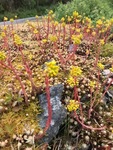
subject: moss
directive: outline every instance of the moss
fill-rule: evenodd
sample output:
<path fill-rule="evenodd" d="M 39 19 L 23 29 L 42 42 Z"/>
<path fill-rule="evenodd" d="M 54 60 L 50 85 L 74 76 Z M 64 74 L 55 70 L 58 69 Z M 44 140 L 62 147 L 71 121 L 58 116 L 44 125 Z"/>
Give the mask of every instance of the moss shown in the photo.
<path fill-rule="evenodd" d="M 2 138 L 1 140 L 9 139 L 11 140 L 13 135 L 15 134 L 17 135 L 22 134 L 23 136 L 24 132 L 24 129 L 29 126 L 29 129 L 34 129 L 34 133 L 37 133 L 39 130 L 40 129 L 38 123 L 37 114 L 41 113 L 40 112 L 40 109 L 37 104 L 36 104 L 32 102 L 29 105 L 29 107 L 25 106 L 18 106 L 18 108 L 14 107 L 16 108 L 12 109 L 13 110 L 6 113 L 3 113 L 1 117 L 0 131 L 0 135 Z"/>
<path fill-rule="evenodd" d="M 102 47 L 101 54 L 102 57 L 112 57 L 113 55 L 113 43 L 109 42 L 110 43 L 107 43 Z"/>

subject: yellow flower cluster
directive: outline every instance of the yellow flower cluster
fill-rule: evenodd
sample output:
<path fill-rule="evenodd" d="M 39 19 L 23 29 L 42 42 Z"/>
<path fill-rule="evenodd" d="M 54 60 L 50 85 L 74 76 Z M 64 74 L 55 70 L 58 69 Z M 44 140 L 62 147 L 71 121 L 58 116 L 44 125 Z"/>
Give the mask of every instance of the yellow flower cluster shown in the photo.
<path fill-rule="evenodd" d="M 90 18 L 86 17 L 85 17 L 82 22 L 84 24 L 91 25 L 92 22 Z"/>
<path fill-rule="evenodd" d="M 92 33 L 92 36 L 95 36 L 96 34 L 96 32 L 94 30 Z"/>
<path fill-rule="evenodd" d="M 103 22 L 100 18 L 98 21 L 97 19 L 96 26 L 97 28 L 101 27 L 103 24 Z"/>
<path fill-rule="evenodd" d="M 79 104 L 78 101 L 72 100 L 70 100 L 68 105 L 67 106 L 68 111 L 69 111 L 72 112 L 70 111 L 75 111 L 79 108 Z"/>
<path fill-rule="evenodd" d="M 81 40 L 83 37 L 83 35 L 81 34 L 77 35 L 72 35 L 72 38 L 71 38 L 73 42 L 73 43 L 78 45 L 81 44 Z"/>
<path fill-rule="evenodd" d="M 105 44 L 104 39 L 101 39 L 100 41 L 100 45 L 104 45 Z"/>
<path fill-rule="evenodd" d="M 38 15 L 36 15 L 35 18 L 38 19 Z"/>
<path fill-rule="evenodd" d="M 38 34 L 38 30 L 36 29 L 34 29 L 33 33 L 36 34 Z"/>
<path fill-rule="evenodd" d="M 5 32 L 7 30 L 7 26 L 4 26 L 3 29 Z"/>
<path fill-rule="evenodd" d="M 104 69 L 104 65 L 102 63 L 98 63 L 97 66 L 100 70 L 103 70 Z"/>
<path fill-rule="evenodd" d="M 46 67 L 45 72 L 51 77 L 56 76 L 58 74 L 59 70 L 59 66 L 57 64 L 56 66 L 56 61 L 54 60 L 50 61 L 52 62 L 48 62 L 44 63 L 46 64 Z"/>
<path fill-rule="evenodd" d="M 58 21 L 55 21 L 54 24 L 54 26 L 57 26 L 58 25 Z"/>
<path fill-rule="evenodd" d="M 11 17 L 10 22 L 14 22 L 14 19 L 12 18 Z"/>
<path fill-rule="evenodd" d="M 77 78 L 75 81 L 75 77 L 77 77 L 81 76 L 82 72 L 81 68 L 79 67 L 71 66 L 71 67 L 69 75 L 69 79 L 68 77 L 67 82 L 71 87 L 75 87 L 73 86 L 78 85 L 79 82 Z"/>
<path fill-rule="evenodd" d="M 111 72 L 113 72 L 113 65 L 110 69 Z"/>
<path fill-rule="evenodd" d="M 81 68 L 77 66 L 75 67 L 76 66 L 71 66 L 70 75 L 70 76 L 75 77 L 81 76 L 82 72 Z"/>
<path fill-rule="evenodd" d="M 5 37 L 6 36 L 5 32 L 1 32 L 1 37 Z"/>
<path fill-rule="evenodd" d="M 87 23 L 91 23 L 92 22 L 90 18 L 86 17 L 85 16 L 85 20 Z"/>
<path fill-rule="evenodd" d="M 76 18 L 79 16 L 78 12 L 76 11 L 73 12 L 73 17 Z"/>
<path fill-rule="evenodd" d="M 14 40 L 15 44 L 19 46 L 23 44 L 23 43 L 20 37 L 16 34 L 14 36 Z"/>
<path fill-rule="evenodd" d="M 96 82 L 94 81 L 90 81 L 89 85 L 91 88 L 95 88 L 96 84 Z"/>
<path fill-rule="evenodd" d="M 47 39 L 42 39 L 42 43 L 47 43 Z"/>
<path fill-rule="evenodd" d="M 63 16 L 61 19 L 61 22 L 64 22 L 65 20 L 65 18 Z"/>
<path fill-rule="evenodd" d="M 49 35 L 49 40 L 52 42 L 56 42 L 58 38 L 56 37 L 58 36 L 53 35 Z"/>
<path fill-rule="evenodd" d="M 66 25 L 65 21 L 64 23 L 63 21 L 62 26 L 65 27 Z"/>
<path fill-rule="evenodd" d="M 7 21 L 9 19 L 6 17 L 4 17 L 4 21 Z"/>
<path fill-rule="evenodd" d="M 17 15 L 15 15 L 15 19 L 17 19 Z"/>
<path fill-rule="evenodd" d="M 70 22 L 72 21 L 72 18 L 69 16 L 68 15 L 67 21 Z"/>
<path fill-rule="evenodd" d="M 78 83 L 78 80 L 76 80 L 71 76 L 70 76 L 67 81 L 67 82 L 71 87 L 75 87 L 73 86 L 78 85 L 79 81 Z"/>
<path fill-rule="evenodd" d="M 6 59 L 6 56 L 4 52 L 0 52 L 0 61 L 2 61 Z"/>
<path fill-rule="evenodd" d="M 51 15 L 53 14 L 53 10 L 50 10 L 48 14 Z"/>

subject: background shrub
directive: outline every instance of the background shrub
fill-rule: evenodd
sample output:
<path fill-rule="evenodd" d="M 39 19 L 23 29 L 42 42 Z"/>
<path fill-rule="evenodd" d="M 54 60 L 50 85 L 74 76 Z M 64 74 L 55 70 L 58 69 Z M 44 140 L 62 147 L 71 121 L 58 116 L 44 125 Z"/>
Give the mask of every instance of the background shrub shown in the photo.
<path fill-rule="evenodd" d="M 105 16 L 107 18 L 113 17 L 113 1 L 111 0 L 100 0 L 102 1 L 98 0 L 71 0 L 73 1 L 69 2 L 66 4 L 59 3 L 58 7 L 56 9 L 55 13 L 58 20 L 62 19 L 61 18 L 66 16 L 67 15 L 71 16 L 73 11 L 75 11 L 75 10 L 79 12 L 82 16 L 87 16 L 91 18 L 92 20 L 96 20 L 102 17 L 103 16 Z"/>

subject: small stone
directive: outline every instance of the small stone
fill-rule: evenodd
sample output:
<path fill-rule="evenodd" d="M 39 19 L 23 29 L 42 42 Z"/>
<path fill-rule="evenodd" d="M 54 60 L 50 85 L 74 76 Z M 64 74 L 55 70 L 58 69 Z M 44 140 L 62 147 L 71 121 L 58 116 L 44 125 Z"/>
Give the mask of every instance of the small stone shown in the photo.
<path fill-rule="evenodd" d="M 0 106 L 0 112 L 4 110 L 4 107 L 2 106 Z"/>
<path fill-rule="evenodd" d="M 88 147 L 87 144 L 83 143 L 82 146 L 82 148 L 86 149 Z"/>
<path fill-rule="evenodd" d="M 18 148 L 19 150 L 22 145 L 19 141 L 18 143 Z"/>
<path fill-rule="evenodd" d="M 26 142 L 27 143 L 31 145 L 35 144 L 34 143 L 34 137 L 33 136 L 29 136 Z"/>
<path fill-rule="evenodd" d="M 106 70 L 102 70 L 104 71 L 102 72 L 104 76 L 106 76 L 110 74 L 110 70 L 108 69 L 104 69 Z"/>
<path fill-rule="evenodd" d="M 0 99 L 0 103 L 3 103 L 4 101 L 4 99 Z"/>
<path fill-rule="evenodd" d="M 89 136 L 85 136 L 85 139 L 88 143 L 90 139 Z"/>
<path fill-rule="evenodd" d="M 23 138 L 25 140 L 27 140 L 28 136 L 26 135 L 24 135 Z"/>
<path fill-rule="evenodd" d="M 6 143 L 5 142 L 1 142 L 0 145 L 1 147 L 5 147 L 6 145 Z"/>
<path fill-rule="evenodd" d="M 32 150 L 32 148 L 31 147 L 27 147 L 27 148 L 24 149 L 26 150 Z"/>
<path fill-rule="evenodd" d="M 14 133 L 13 138 L 14 139 L 18 138 L 17 137 Z"/>
<path fill-rule="evenodd" d="M 3 141 L 7 144 L 8 142 L 8 140 Z"/>
<path fill-rule="evenodd" d="M 63 105 L 62 105 L 61 101 L 64 88 L 64 85 L 60 84 L 58 84 L 56 85 L 51 87 L 50 90 L 50 98 L 52 110 L 52 118 L 50 126 L 46 132 L 46 134 L 40 141 L 39 139 L 39 143 L 49 143 L 58 133 L 59 129 L 63 122 L 67 114 L 67 112 Z M 39 114 L 38 117 L 40 121 L 40 125 L 44 130 L 46 123 L 46 122 L 48 118 L 47 101 L 46 94 L 41 94 L 38 99 L 39 99 L 40 106 L 42 107 L 43 112 L 40 116 Z"/>
<path fill-rule="evenodd" d="M 30 130 L 27 130 L 26 133 L 28 135 L 30 135 L 31 131 L 30 133 Z"/>

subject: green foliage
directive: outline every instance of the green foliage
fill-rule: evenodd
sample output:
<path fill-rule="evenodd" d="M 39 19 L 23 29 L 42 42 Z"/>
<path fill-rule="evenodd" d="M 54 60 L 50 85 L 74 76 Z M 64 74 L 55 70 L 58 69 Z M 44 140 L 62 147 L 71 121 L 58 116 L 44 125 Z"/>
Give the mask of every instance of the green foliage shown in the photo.
<path fill-rule="evenodd" d="M 0 13 L 3 13 L 4 11 L 4 9 L 2 5 L 0 3 Z"/>
<path fill-rule="evenodd" d="M 96 20 L 103 16 L 106 16 L 104 17 L 109 18 L 113 16 L 113 12 L 112 7 L 113 7 L 113 3 L 112 3 L 108 0 L 109 1 L 103 0 L 76 0 L 71 0 L 73 1 L 69 2 L 66 4 L 65 5 L 61 3 L 59 3 L 59 5 L 56 9 L 56 16 L 59 21 L 61 18 L 66 16 L 67 15 L 71 16 L 74 10 L 78 11 L 82 16 L 87 16 L 91 18 L 92 20 Z"/>
<path fill-rule="evenodd" d="M 23 18 L 35 16 L 37 13 L 36 9 L 30 9 L 32 10 L 28 9 L 23 9 L 25 10 L 21 9 L 18 9 L 17 14 L 18 18 Z"/>
<path fill-rule="evenodd" d="M 113 43 L 111 41 L 110 43 L 106 43 L 103 47 L 101 51 L 101 56 L 104 57 L 112 57 L 113 55 Z"/>
<path fill-rule="evenodd" d="M 36 0 L 25 0 L 21 1 L 23 2 L 23 7 L 29 9 L 27 8 L 32 9 L 34 8 L 36 4 Z"/>
<path fill-rule="evenodd" d="M 55 9 L 57 5 L 56 3 L 56 5 L 44 6 L 38 6 L 37 8 L 31 9 L 24 8 L 20 8 L 12 12 L 6 11 L 5 12 L 0 14 L 0 21 L 3 21 L 4 16 L 8 16 L 6 17 L 9 18 L 10 19 L 11 18 L 15 18 L 13 17 L 17 15 L 19 17 L 17 18 L 22 18 L 33 17 L 37 15 L 39 16 L 44 15 L 46 15 L 51 8 L 54 12 L 55 10 Z"/>

